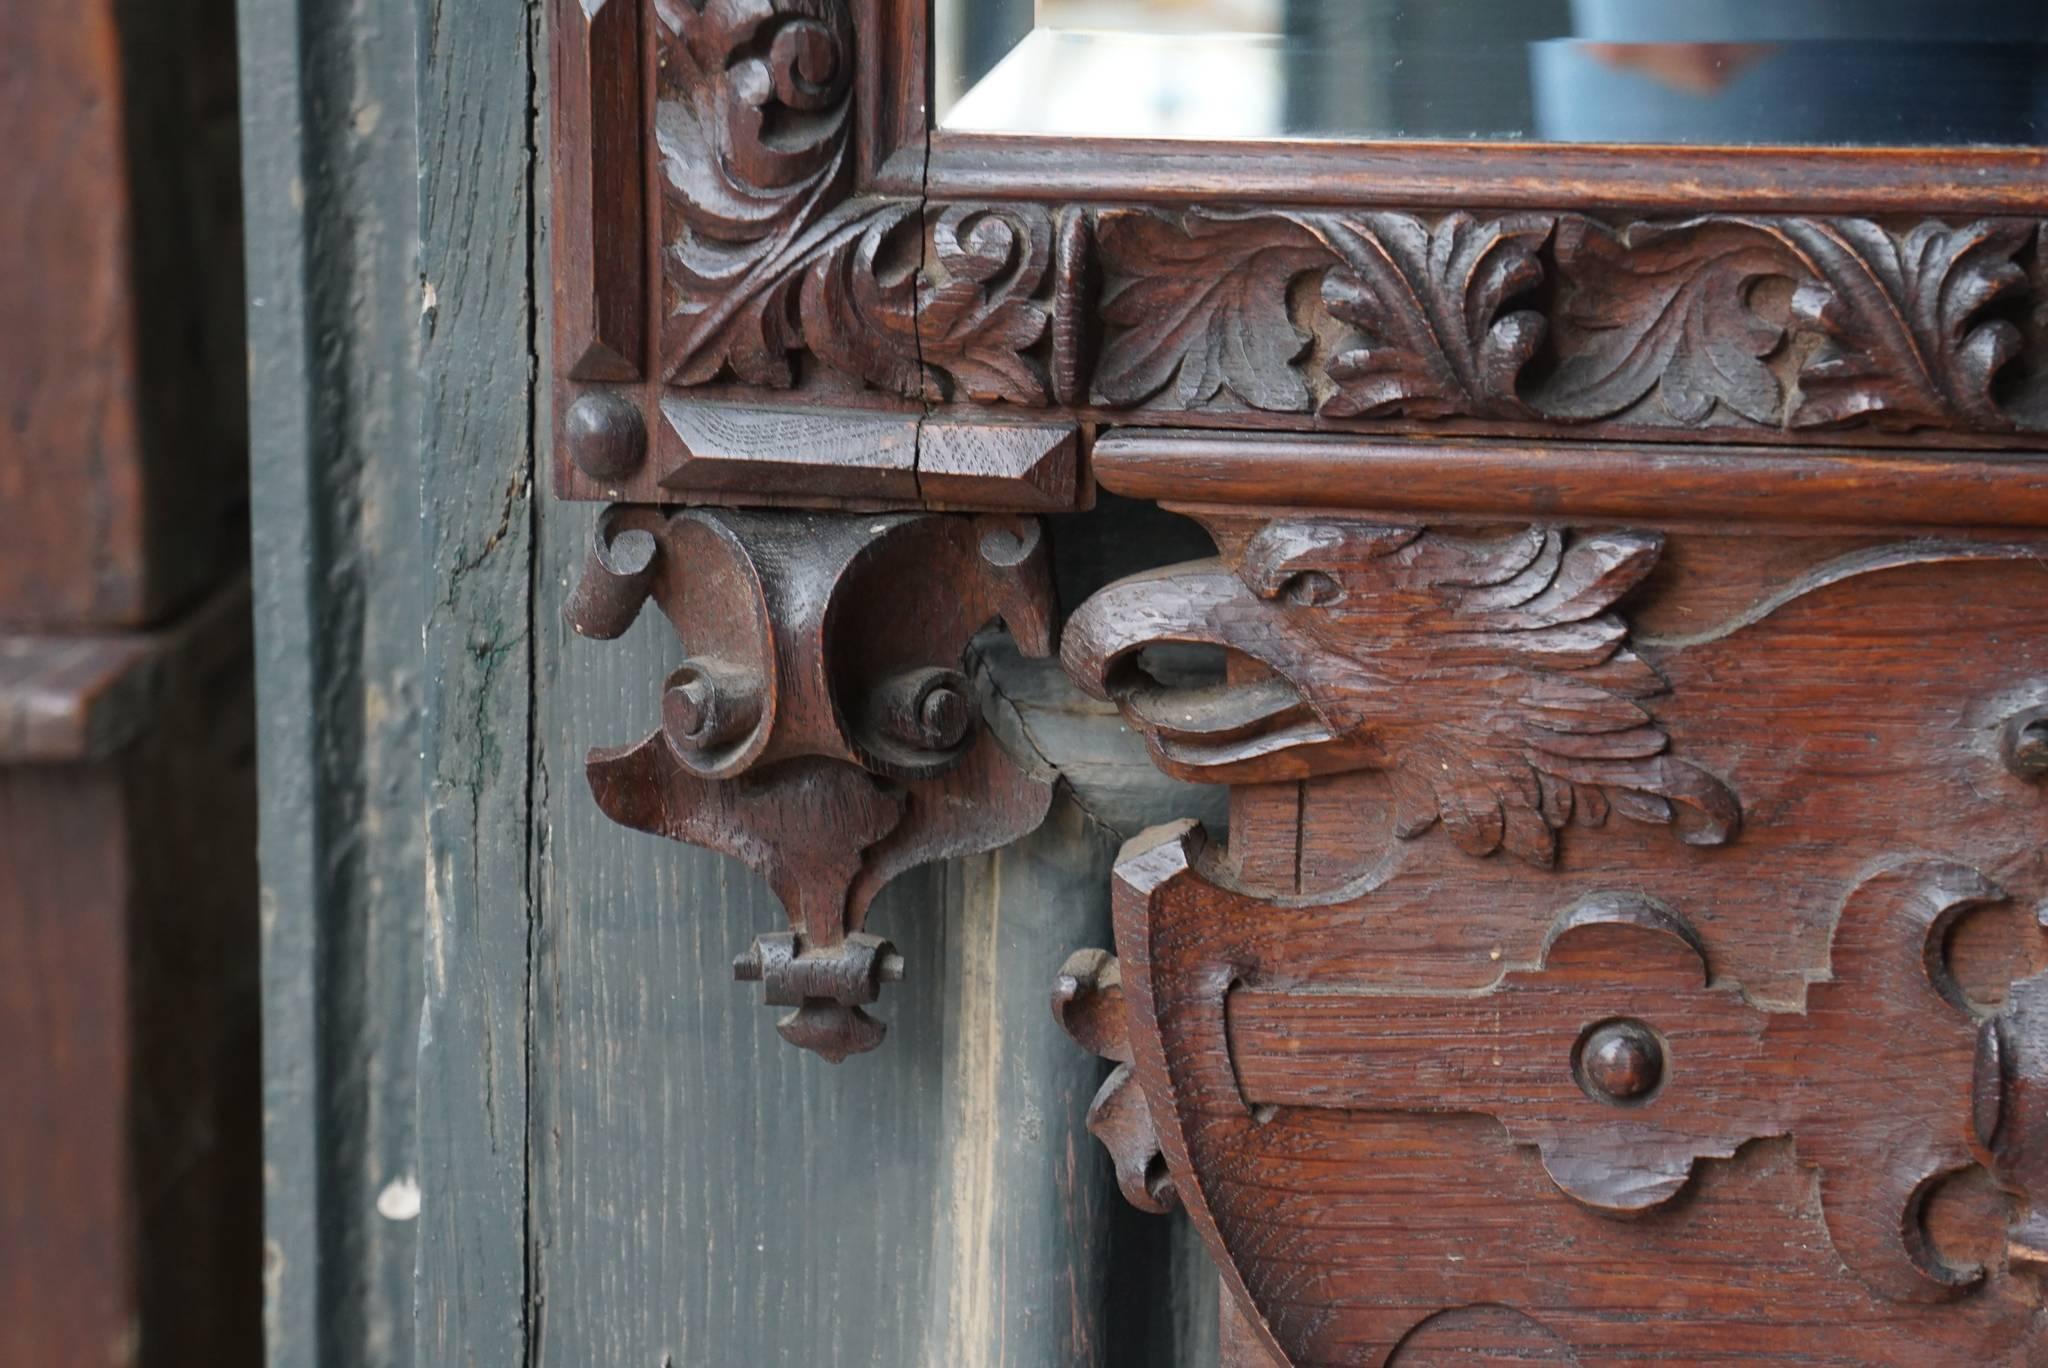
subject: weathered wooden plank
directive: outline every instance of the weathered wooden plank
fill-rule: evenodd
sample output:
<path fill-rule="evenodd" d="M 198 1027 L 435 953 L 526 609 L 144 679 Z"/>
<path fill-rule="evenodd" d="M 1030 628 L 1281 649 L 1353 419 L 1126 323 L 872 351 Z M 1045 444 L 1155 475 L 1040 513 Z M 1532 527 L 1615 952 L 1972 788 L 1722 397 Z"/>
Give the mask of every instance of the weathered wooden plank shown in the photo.
<path fill-rule="evenodd" d="M 1069 800 L 1059 798 L 1042 829 L 1004 851 L 944 866 L 937 907 L 947 918 L 938 1166 L 928 1176 L 937 1200 L 929 1242 L 935 1293 L 920 1322 L 919 1349 L 902 1362 L 1122 1367 L 1134 1359 L 1113 1355 L 1108 1295 L 1112 1222 L 1123 1200 L 1086 1141 L 1085 1118 L 1104 1069 L 1059 1030 L 1048 1007 L 1060 946 L 1099 942 L 1109 903 L 1099 868 L 1113 857 L 1120 838 Z"/>
<path fill-rule="evenodd" d="M 528 941 L 533 931 L 529 870 L 533 395 L 532 186 L 535 127 L 528 11 L 522 6 L 424 0 L 419 31 L 420 211 L 424 326 L 422 418 L 423 510 L 432 601 L 426 619 L 427 860 L 425 983 L 419 1063 L 421 1212 L 415 1353 L 422 1365 L 516 1365 L 527 1361 L 529 1314 L 526 1237 Z"/>
<path fill-rule="evenodd" d="M 426 590 L 418 524 L 417 307 L 418 162 L 414 144 L 414 6 L 411 0 L 265 0 L 240 6 L 251 414 L 262 826 L 268 1359 L 275 1366 L 410 1362 L 417 1158 L 413 1124 L 423 906 L 420 629 Z"/>

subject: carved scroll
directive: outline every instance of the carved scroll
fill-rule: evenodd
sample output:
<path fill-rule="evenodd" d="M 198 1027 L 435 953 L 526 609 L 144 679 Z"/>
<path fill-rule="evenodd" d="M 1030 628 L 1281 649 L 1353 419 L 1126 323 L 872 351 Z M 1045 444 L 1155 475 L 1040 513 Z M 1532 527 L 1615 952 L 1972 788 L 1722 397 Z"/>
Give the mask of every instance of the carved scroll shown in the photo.
<path fill-rule="evenodd" d="M 793 1009 L 778 1026 L 785 1039 L 835 1061 L 879 1045 L 885 1028 L 864 1010 L 906 967 L 891 945 L 863 930 L 869 904 L 888 880 L 918 864 L 997 847 L 1035 828 L 1050 804 L 1051 777 L 1022 768 L 979 725 L 978 685 L 963 670 L 970 636 L 999 619 L 1028 654 L 1050 651 L 1051 591 L 1044 544 L 1034 521 L 991 517 L 790 515 L 618 506 L 601 517 L 583 581 L 566 610 L 577 630 L 602 639 L 623 633 L 650 597 L 680 635 L 688 658 L 661 683 L 659 729 L 635 746 L 591 752 L 587 773 L 599 807 L 621 824 L 736 855 L 765 877 L 789 912 L 790 931 L 761 937 L 736 966 L 737 977 L 763 983 L 768 1002 Z"/>
<path fill-rule="evenodd" d="M 1177 1206 L 1177 1198 L 1146 1100 L 1132 1070 L 1132 1055 L 1119 966 L 1114 956 L 1100 950 L 1082 950 L 1071 956 L 1055 981 L 1052 1012 L 1064 1031 L 1086 1050 L 1116 1065 L 1093 1099 L 1087 1117 L 1087 1129 L 1110 1153 L 1123 1196 L 1139 1209 L 1159 1215 Z"/>
<path fill-rule="evenodd" d="M 1613 608 L 1655 566 L 1662 538 L 1638 533 L 1577 534 L 1535 527 L 1502 538 L 1335 519 L 1214 524 L 1224 557 L 1137 576 L 1102 591 L 1076 611 L 1064 637 L 1067 671 L 1092 695 L 1115 700 L 1167 773 L 1195 781 L 1247 783 L 1365 770 L 1384 771 L 1393 784 L 1396 834 L 1411 840 L 1441 822 L 1461 849 L 1480 857 L 1502 849 L 1539 867 L 1554 863 L 1562 830 L 1605 825 L 1610 814 L 1673 827 L 1687 843 L 1716 846 L 1740 830 L 1740 805 L 1720 779 L 1670 754 L 1670 739 L 1648 707 L 1666 681 L 1628 646 L 1629 625 Z M 1159 687 L 1143 670 L 1141 652 L 1166 642 L 1227 646 L 1272 672 L 1192 695 Z"/>
<path fill-rule="evenodd" d="M 1071 317 L 1088 306 L 1084 220 L 1036 206 L 923 206 L 912 200 L 850 196 L 854 34 L 846 0 L 707 0 L 701 5 L 656 5 L 661 60 L 656 121 L 665 279 L 664 376 L 673 384 L 696 385 L 719 379 L 782 389 L 798 383 L 805 356 L 859 383 L 921 401 L 1010 402 L 1041 407 L 1076 391 L 1083 339 Z M 1071 321 L 1055 329 L 1054 310 L 1064 309 Z"/>

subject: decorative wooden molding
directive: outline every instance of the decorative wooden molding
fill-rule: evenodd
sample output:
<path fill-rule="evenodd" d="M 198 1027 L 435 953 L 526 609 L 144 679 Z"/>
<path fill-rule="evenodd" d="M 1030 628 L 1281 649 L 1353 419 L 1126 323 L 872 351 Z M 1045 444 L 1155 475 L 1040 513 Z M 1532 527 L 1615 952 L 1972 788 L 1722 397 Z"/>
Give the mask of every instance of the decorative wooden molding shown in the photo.
<path fill-rule="evenodd" d="M 1757 213 L 1658 218 L 1534 207 L 1505 212 L 1203 204 L 1170 187 L 1074 204 L 1062 188 L 983 201 L 919 194 L 892 172 L 886 194 L 863 182 L 861 138 L 878 135 L 861 117 L 862 9 L 845 0 L 563 0 L 556 6 L 555 279 L 559 413 L 598 384 L 615 384 L 658 433 L 667 394 L 694 389 L 730 404 L 839 410 L 971 404 L 1121 421 L 1360 431 L 1671 436 L 1721 443 L 1905 442 L 1911 432 L 1948 431 L 1982 444 L 2021 445 L 2048 427 L 2048 230 L 2037 216 L 1888 219 Z M 724 494 L 615 478 L 582 465 L 565 421 L 558 482 L 569 497 L 616 500 Z M 831 471 L 790 472 L 768 495 L 781 502 L 915 504 L 902 493 L 844 495 Z M 1043 507 L 985 485 L 939 502 L 991 508 Z"/>
<path fill-rule="evenodd" d="M 1045 545 L 1030 519 L 928 515 L 804 515 L 614 506 L 600 517 L 584 577 L 566 611 L 578 632 L 601 639 L 622 635 L 651 598 L 681 637 L 689 658 L 662 683 L 659 728 L 636 746 L 590 752 L 587 775 L 600 808 L 623 825 L 737 855 L 767 879 L 790 914 L 789 932 L 762 936 L 735 967 L 739 978 L 763 982 L 769 1004 L 794 1008 L 778 1025 L 785 1039 L 834 1061 L 879 1045 L 885 1028 L 864 1010 L 905 967 L 891 945 L 863 930 L 870 901 L 896 875 L 925 862 L 995 848 L 1032 830 L 1048 810 L 1053 780 L 1014 761 L 981 727 L 978 686 L 964 671 L 973 633 L 999 619 L 1028 655 L 1051 651 L 1051 588 Z"/>
<path fill-rule="evenodd" d="M 1355 424 L 1455 421 L 1458 429 L 1600 426 L 1600 430 L 1684 430 L 1710 441 L 1862 430 L 1946 429 L 1989 436 L 2039 430 L 2044 400 L 2036 330 L 2043 224 L 2031 220 L 1925 221 L 1901 231 L 1856 218 L 1732 217 L 1607 223 L 1581 215 L 1260 212 L 1058 211 L 1032 205 L 927 207 L 922 234 L 915 204 L 851 202 L 786 271 L 749 284 L 748 344 L 712 367 L 673 364 L 670 378 L 693 384 L 724 375 L 761 386 L 797 383 L 788 353 L 801 344 L 829 368 L 904 397 L 1163 413 L 1242 412 Z"/>
<path fill-rule="evenodd" d="M 1688 844 L 1722 845 L 1741 827 L 1740 804 L 1720 779 L 1668 754 L 1671 741 L 1646 704 L 1667 689 L 1664 679 L 1628 646 L 1628 623 L 1612 609 L 1657 563 L 1662 537 L 1628 532 L 1581 535 L 1539 526 L 1495 538 L 1334 518 L 1313 520 L 1210 520 L 1224 557 L 1129 578 L 1093 597 L 1074 614 L 1065 634 L 1062 658 L 1070 675 L 1093 696 L 1114 700 L 1169 774 L 1188 780 L 1242 784 L 1366 770 L 1383 771 L 1392 782 L 1396 835 L 1411 840 L 1441 822 L 1461 849 L 1480 857 L 1504 849 L 1530 864 L 1550 866 L 1566 826 L 1602 827 L 1611 813 L 1674 827 Z M 1139 663 L 1141 651 L 1166 642 L 1226 646 L 1264 669 L 1193 698 L 1157 685 Z"/>
<path fill-rule="evenodd" d="M 1104 261 L 1106 337 L 1094 395 L 1099 403 L 1194 410 L 1222 402 L 1267 411 L 1344 418 L 1477 419 L 1579 424 L 1600 420 L 1738 434 L 1745 428 L 1796 431 L 1857 424 L 2002 433 L 2032 421 L 2032 385 L 2018 361 L 2028 341 L 2019 321 L 2035 306 L 2042 225 L 2032 220 L 1926 221 L 1900 232 L 1866 220 L 1728 216 L 1607 224 L 1582 215 L 1517 214 L 1487 221 L 1459 211 L 1435 219 L 1399 213 L 1257 213 L 1110 211 L 1098 229 Z"/>
<path fill-rule="evenodd" d="M 570 378 L 588 381 L 639 380 L 646 364 L 647 286 L 641 0 L 557 0 L 553 163 L 557 363 Z"/>

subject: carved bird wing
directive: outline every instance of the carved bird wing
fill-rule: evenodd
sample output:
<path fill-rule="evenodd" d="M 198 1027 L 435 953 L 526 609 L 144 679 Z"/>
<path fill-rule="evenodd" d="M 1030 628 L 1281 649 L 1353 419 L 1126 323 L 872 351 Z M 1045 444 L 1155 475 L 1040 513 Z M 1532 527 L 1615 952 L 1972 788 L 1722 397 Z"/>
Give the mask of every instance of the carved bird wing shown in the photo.
<path fill-rule="evenodd" d="M 1654 535 L 1620 531 L 1577 538 L 1548 527 L 1482 537 L 1340 520 L 1277 521 L 1246 537 L 1221 536 L 1224 558 L 1142 577 L 1105 590 L 1070 622 L 1065 654 L 1077 679 L 1120 702 L 1170 770 L 1189 778 L 1245 782 L 1367 768 L 1389 773 L 1400 836 L 1417 836 L 1440 820 L 1462 849 L 1481 856 L 1503 848 L 1536 865 L 1555 862 L 1558 831 L 1571 822 L 1600 826 L 1613 810 L 1639 821 L 1672 825 L 1691 844 L 1725 843 L 1740 825 L 1739 805 L 1720 780 L 1668 754 L 1669 739 L 1645 703 L 1668 686 L 1628 645 L 1628 625 L 1612 608 L 1654 568 L 1663 542 Z M 1135 665 L 1143 646 L 1165 640 L 1221 644 L 1270 668 L 1274 679 L 1235 681 L 1198 694 L 1156 688 Z"/>
<path fill-rule="evenodd" d="M 1716 778 L 1668 755 L 1669 739 L 1643 702 L 1668 688 L 1661 675 L 1627 646 L 1629 627 L 1612 607 L 1653 570 L 1663 546 L 1658 535 L 1618 531 L 1571 539 L 1559 529 L 1532 527 L 1503 536 L 1469 537 L 1419 529 L 1324 522 L 1272 524 L 1245 543 L 1236 568 L 1249 589 L 1284 612 L 1314 653 L 1275 664 L 1337 736 L 1371 731 L 1386 754 L 1400 835 L 1416 835 L 1440 819 L 1463 850 L 1482 855 L 1503 847 L 1534 864 L 1554 862 L 1557 831 L 1573 820 L 1599 826 L 1611 810 L 1640 821 L 1674 825 L 1688 843 L 1716 845 L 1729 839 L 1741 820 L 1735 798 Z"/>

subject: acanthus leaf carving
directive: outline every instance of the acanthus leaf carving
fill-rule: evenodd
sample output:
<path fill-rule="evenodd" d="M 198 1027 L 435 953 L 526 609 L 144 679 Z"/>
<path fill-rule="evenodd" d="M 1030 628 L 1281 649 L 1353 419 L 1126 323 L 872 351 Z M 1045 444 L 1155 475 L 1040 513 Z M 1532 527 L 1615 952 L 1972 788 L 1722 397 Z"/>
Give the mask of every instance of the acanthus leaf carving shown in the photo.
<path fill-rule="evenodd" d="M 1274 522 L 1253 530 L 1216 527 L 1225 556 L 1126 579 L 1085 602 L 1069 623 L 1062 653 L 1068 670 L 1090 694 L 1115 700 L 1170 774 L 1200 782 L 1258 782 L 1361 769 L 1387 772 L 1396 799 L 1395 834 L 1412 840 L 1440 822 L 1461 850 L 1480 857 L 1503 849 L 1534 866 L 1552 865 L 1566 824 L 1601 825 L 1610 814 L 1674 827 L 1688 844 L 1721 845 L 1741 827 L 1740 803 L 1718 778 L 1669 754 L 1669 737 L 1645 703 L 1668 685 L 1628 644 L 1629 628 L 1614 606 L 1649 573 L 1662 549 L 1660 536 L 1626 531 L 1580 536 L 1541 526 L 1492 538 L 1330 519 Z M 1154 684 L 1138 663 L 1143 648 L 1163 641 L 1221 645 L 1259 662 L 1278 676 L 1188 698 Z"/>
<path fill-rule="evenodd" d="M 1516 418 L 1527 411 L 1516 392 L 1517 377 L 1543 342 L 1547 325 L 1540 312 L 1505 307 L 1541 283 L 1544 273 L 1537 254 L 1551 234 L 1551 218 L 1532 213 L 1483 222 L 1460 211 L 1431 226 L 1412 216 L 1391 214 L 1321 220 L 1323 231 L 1345 263 L 1324 277 L 1323 299 L 1332 316 L 1363 333 L 1364 345 L 1341 351 L 1328 365 L 1334 391 L 1319 408 L 1325 417 L 1369 417 L 1398 412 L 1417 417 L 1460 415 Z"/>
<path fill-rule="evenodd" d="M 2018 326 L 1987 311 L 2026 288 L 2026 274 L 2014 259 L 2033 235 L 2035 225 L 2017 220 L 1983 220 L 1956 229 L 1937 221 L 1918 224 L 1899 238 L 1867 220 L 1791 220 L 1780 229 L 1812 265 L 1819 281 L 1794 295 L 1794 313 L 1826 336 L 1828 344 L 1801 370 L 1801 394 L 1790 420 L 1799 427 L 1831 425 L 1862 419 L 1912 426 L 1957 422 L 1994 430 L 2013 426 L 1993 395 L 1994 380 L 2023 349 Z"/>
<path fill-rule="evenodd" d="M 857 220 L 841 207 L 852 181 L 849 150 L 854 34 L 844 0 L 663 0 L 655 5 L 659 72 L 656 139 L 661 169 L 667 316 L 664 338 L 664 373 L 676 384 L 701 384 L 728 370 L 749 383 L 787 385 L 795 324 L 792 308 L 797 266 Z"/>
<path fill-rule="evenodd" d="M 1141 211 L 1112 211 L 1102 214 L 1096 232 L 1107 284 L 1099 313 L 1107 328 L 1095 377 L 1097 401 L 1114 406 L 1133 406 L 1156 399 L 1169 408 L 1203 407 L 1225 392 L 1257 410 L 1306 413 L 1310 406 L 1309 385 L 1294 365 L 1308 352 L 1312 337 L 1292 316 L 1289 296 L 1295 282 L 1334 263 L 1328 245 L 1293 220 L 1272 216 L 1164 215 Z"/>
<path fill-rule="evenodd" d="M 1049 330 L 1050 314 L 1034 297 L 1045 283 L 1053 254 L 1050 218 L 1035 208 L 950 207 L 938 213 L 931 228 L 932 262 L 920 266 L 919 218 L 909 202 L 893 202 L 876 209 L 857 233 L 817 254 L 802 278 L 800 327 L 803 343 L 826 365 L 882 389 L 931 403 L 959 400 L 1045 405 L 1050 395 L 1044 363 L 1036 354 Z"/>
<path fill-rule="evenodd" d="M 878 210 L 854 236 L 817 255 L 802 276 L 801 311 L 804 341 L 822 363 L 882 389 L 912 397 L 923 396 L 927 387 L 917 339 L 915 250 L 899 240 L 913 231 L 914 205 L 894 202 Z M 892 253 L 909 264 L 888 260 Z"/>
<path fill-rule="evenodd" d="M 1565 292 L 1557 309 L 1561 360 L 1530 396 L 1533 409 L 1560 422 L 1608 417 L 1633 406 L 1654 388 L 1670 418 L 1690 427 L 1706 424 L 1722 407 L 1753 423 L 1775 427 L 1782 417 L 1786 392 L 1765 361 L 1784 343 L 1785 329 L 1758 316 L 1750 296 L 1758 281 L 1770 277 L 1800 278 L 1798 263 L 1772 234 L 1741 221 L 1705 219 L 1670 225 L 1635 223 L 1617 231 L 1580 216 L 1567 216 L 1559 225 L 1555 251 Z"/>
<path fill-rule="evenodd" d="M 992 208 L 951 204 L 938 212 L 931 233 L 932 257 L 921 292 L 918 317 L 919 352 L 927 371 L 927 398 L 1044 405 L 1050 398 L 1048 377 L 1034 354 L 1048 335 L 1052 317 L 1047 307 L 1035 301 L 1054 259 L 1052 216 L 1034 206 Z"/>

